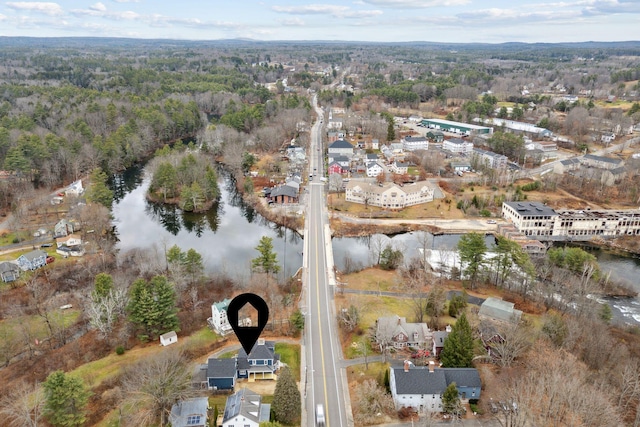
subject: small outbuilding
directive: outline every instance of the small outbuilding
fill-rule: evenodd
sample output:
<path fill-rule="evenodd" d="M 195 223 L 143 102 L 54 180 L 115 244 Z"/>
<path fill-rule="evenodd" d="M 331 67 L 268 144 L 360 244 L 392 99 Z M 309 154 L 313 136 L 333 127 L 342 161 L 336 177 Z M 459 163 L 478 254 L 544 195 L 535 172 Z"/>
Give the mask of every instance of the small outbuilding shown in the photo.
<path fill-rule="evenodd" d="M 175 331 L 171 331 L 160 336 L 160 344 L 163 346 L 167 346 L 172 344 L 177 343 L 178 339 L 177 335 Z"/>

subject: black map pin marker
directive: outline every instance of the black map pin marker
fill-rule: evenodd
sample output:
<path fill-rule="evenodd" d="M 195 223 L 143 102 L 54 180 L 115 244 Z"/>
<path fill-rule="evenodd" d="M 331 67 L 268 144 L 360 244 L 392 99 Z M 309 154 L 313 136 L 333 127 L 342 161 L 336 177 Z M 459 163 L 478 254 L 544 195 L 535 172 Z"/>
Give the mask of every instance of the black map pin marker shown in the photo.
<path fill-rule="evenodd" d="M 257 295 L 250 293 L 245 293 L 235 297 L 229 304 L 227 310 L 227 318 L 235 334 L 239 340 L 243 348 L 248 356 L 268 321 L 269 313 L 268 307 L 265 301 Z M 257 312 L 258 318 L 257 326 L 240 326 L 239 321 L 239 311 L 244 308 L 246 304 L 250 304 Z"/>

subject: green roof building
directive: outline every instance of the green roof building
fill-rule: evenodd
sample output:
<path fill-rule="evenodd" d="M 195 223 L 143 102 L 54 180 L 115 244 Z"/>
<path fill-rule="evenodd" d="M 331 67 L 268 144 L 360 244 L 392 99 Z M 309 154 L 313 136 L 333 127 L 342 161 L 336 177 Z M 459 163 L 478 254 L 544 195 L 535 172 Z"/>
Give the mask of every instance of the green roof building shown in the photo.
<path fill-rule="evenodd" d="M 457 134 L 466 135 L 493 134 L 493 128 L 489 127 L 470 124 L 451 121 L 440 119 L 423 119 L 421 123 L 424 127 Z"/>

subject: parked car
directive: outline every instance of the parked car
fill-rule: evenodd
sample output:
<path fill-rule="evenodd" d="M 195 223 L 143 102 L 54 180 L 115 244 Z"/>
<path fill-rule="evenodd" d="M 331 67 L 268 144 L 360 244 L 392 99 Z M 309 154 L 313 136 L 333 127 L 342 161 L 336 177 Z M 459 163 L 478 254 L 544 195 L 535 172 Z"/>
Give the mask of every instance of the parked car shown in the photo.
<path fill-rule="evenodd" d="M 55 260 L 56 259 L 52 256 L 47 256 L 46 259 L 46 263 L 49 264 L 54 262 Z"/>
<path fill-rule="evenodd" d="M 487 224 L 495 224 L 498 223 L 494 220 L 487 220 Z"/>
<path fill-rule="evenodd" d="M 41 244 L 40 247 L 43 248 L 47 248 L 52 247 L 52 243 L 43 243 L 45 244 Z"/>

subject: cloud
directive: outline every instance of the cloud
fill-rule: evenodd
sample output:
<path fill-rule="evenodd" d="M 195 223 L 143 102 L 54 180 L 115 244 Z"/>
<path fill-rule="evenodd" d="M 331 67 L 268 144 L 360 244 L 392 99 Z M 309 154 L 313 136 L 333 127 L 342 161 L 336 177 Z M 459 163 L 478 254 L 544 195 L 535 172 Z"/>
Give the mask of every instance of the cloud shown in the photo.
<path fill-rule="evenodd" d="M 137 3 L 141 1 L 139 0 L 113 0 L 114 2 L 119 3 Z"/>
<path fill-rule="evenodd" d="M 425 8 L 447 6 L 457 6 L 469 4 L 472 0 L 360 0 L 361 3 L 384 7 L 405 9 L 410 8 Z"/>
<path fill-rule="evenodd" d="M 3 21 L 7 19 L 6 15 L 0 14 L 0 21 Z"/>
<path fill-rule="evenodd" d="M 296 27 L 300 27 L 305 26 L 305 22 L 301 19 L 298 17 L 293 17 L 285 19 L 277 21 L 282 25 L 285 26 Z"/>
<path fill-rule="evenodd" d="M 52 16 L 57 15 L 63 14 L 63 9 L 59 4 L 52 2 L 7 2 L 6 5 L 10 8 L 16 10 L 23 10 L 36 12 L 41 13 Z"/>
<path fill-rule="evenodd" d="M 581 10 L 584 15 L 599 15 L 622 14 L 635 14 L 640 13 L 640 3 L 636 1 L 622 0 L 596 0 L 594 1 L 584 2 L 588 4 Z"/>
<path fill-rule="evenodd" d="M 89 7 L 89 9 L 97 11 L 105 11 L 107 10 L 105 5 L 103 3 L 99 2 Z"/>
<path fill-rule="evenodd" d="M 332 5 L 326 4 L 309 4 L 311 5 L 295 6 L 272 6 L 272 10 L 278 13 L 282 13 L 294 15 L 328 15 L 337 18 L 359 18 L 377 16 L 382 14 L 384 12 L 377 10 L 354 10 L 347 6 Z"/>
<path fill-rule="evenodd" d="M 92 6 L 88 9 L 75 9 L 70 12 L 76 16 L 84 16 L 101 17 L 107 19 L 115 20 L 119 21 L 124 20 L 133 20 L 140 19 L 141 15 L 135 12 L 131 11 L 108 11 L 105 6 L 101 3 L 97 3 Z"/>
<path fill-rule="evenodd" d="M 456 17 L 461 20 L 470 22 L 468 24 L 486 22 L 490 21 L 501 22 L 505 22 L 513 24 L 520 24 L 528 22 L 541 21 L 553 21 L 564 20 L 576 17 L 577 13 L 575 11 L 567 10 L 563 11 L 559 10 L 549 10 L 523 11 L 520 9 L 510 9 L 490 8 L 488 9 L 476 10 L 457 14 Z"/>

